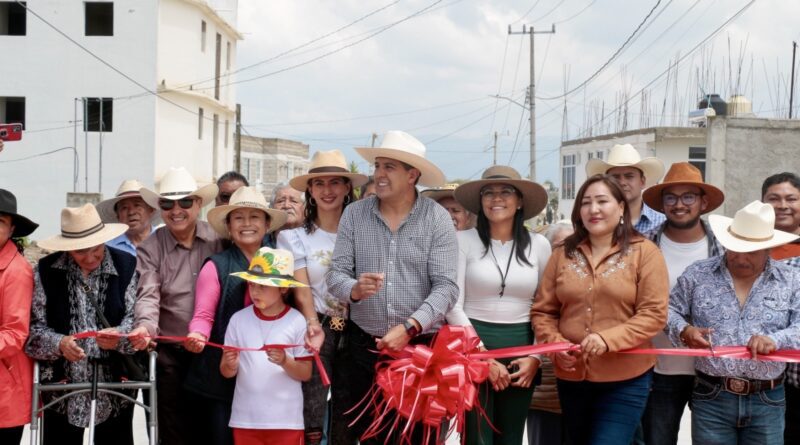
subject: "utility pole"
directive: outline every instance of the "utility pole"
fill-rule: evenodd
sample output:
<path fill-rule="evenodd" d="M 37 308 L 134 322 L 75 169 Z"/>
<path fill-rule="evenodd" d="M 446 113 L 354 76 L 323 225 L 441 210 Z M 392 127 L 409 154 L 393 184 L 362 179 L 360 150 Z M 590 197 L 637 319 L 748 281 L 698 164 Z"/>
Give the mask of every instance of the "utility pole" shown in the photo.
<path fill-rule="evenodd" d="M 235 120 L 235 137 L 234 135 L 235 163 L 234 168 L 236 172 L 241 173 L 241 105 L 236 103 Z"/>
<path fill-rule="evenodd" d="M 494 133 L 493 153 L 493 164 L 491 165 L 497 165 L 497 142 L 498 134 L 496 130 Z"/>
<path fill-rule="evenodd" d="M 528 34 L 530 38 L 530 82 L 528 94 L 530 117 L 530 181 L 536 181 L 536 175 L 535 171 L 536 163 L 536 143 L 535 139 L 536 135 L 535 116 L 535 63 L 534 38 L 535 34 L 555 34 L 555 26 L 553 23 L 550 31 L 535 31 L 533 25 L 528 28 L 523 24 L 522 31 L 512 31 L 510 24 L 507 32 L 510 35 L 523 34 Z"/>
<path fill-rule="evenodd" d="M 795 60 L 797 45 L 797 43 L 793 41 L 793 55 L 792 60 L 791 79 L 790 96 L 789 107 L 789 111 L 788 118 L 791 119 L 792 117 L 793 100 L 794 92 L 795 70 Z"/>

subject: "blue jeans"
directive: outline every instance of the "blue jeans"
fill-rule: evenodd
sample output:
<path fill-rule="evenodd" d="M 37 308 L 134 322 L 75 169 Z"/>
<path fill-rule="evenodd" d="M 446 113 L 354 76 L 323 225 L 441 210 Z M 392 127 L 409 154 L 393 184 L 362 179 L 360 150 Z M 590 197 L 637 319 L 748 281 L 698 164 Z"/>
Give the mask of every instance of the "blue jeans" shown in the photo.
<path fill-rule="evenodd" d="M 695 379 L 693 375 L 666 375 L 654 373 L 653 384 L 642 421 L 644 443 L 648 445 L 676 445 L 678 441 L 678 434 L 683 413 L 687 404 L 691 399 Z"/>
<path fill-rule="evenodd" d="M 765 444 L 774 445 L 782 445 L 785 420 L 785 398 L 783 384 L 774 389 L 747 395 L 737 395 L 724 390 L 720 384 L 713 384 L 697 378 L 692 397 L 692 442 L 707 445 Z"/>
<path fill-rule="evenodd" d="M 652 370 L 639 376 L 625 381 L 609 382 L 570 381 L 557 379 L 557 386 L 562 409 L 565 428 L 569 433 L 571 443 L 575 445 L 626 445 L 630 443 L 639 424 L 646 405 L 652 380 Z"/>

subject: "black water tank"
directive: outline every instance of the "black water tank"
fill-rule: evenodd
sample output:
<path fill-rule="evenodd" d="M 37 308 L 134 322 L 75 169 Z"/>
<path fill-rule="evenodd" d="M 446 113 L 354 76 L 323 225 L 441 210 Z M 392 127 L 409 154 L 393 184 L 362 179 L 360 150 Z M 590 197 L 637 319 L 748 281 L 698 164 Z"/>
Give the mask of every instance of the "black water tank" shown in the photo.
<path fill-rule="evenodd" d="M 727 115 L 727 103 L 717 94 L 711 94 L 703 97 L 700 101 L 698 107 L 700 109 L 708 108 L 710 107 L 714 109 L 717 116 L 723 116 Z"/>

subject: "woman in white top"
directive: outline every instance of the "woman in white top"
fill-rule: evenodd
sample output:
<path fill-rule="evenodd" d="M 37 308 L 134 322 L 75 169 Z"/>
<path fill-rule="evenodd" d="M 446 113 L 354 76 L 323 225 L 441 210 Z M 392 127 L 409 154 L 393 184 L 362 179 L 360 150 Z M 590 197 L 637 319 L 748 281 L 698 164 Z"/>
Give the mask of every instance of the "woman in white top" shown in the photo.
<path fill-rule="evenodd" d="M 529 313 L 540 277 L 551 251 L 548 241 L 541 235 L 529 232 L 523 221 L 540 213 L 547 203 L 547 194 L 543 187 L 531 181 L 522 179 L 517 171 L 508 166 L 492 166 L 484 172 L 481 180 L 467 182 L 456 189 L 455 198 L 468 210 L 477 214 L 477 229 L 458 232 L 459 253 L 457 278 L 460 290 L 457 304 L 447 316 L 448 323 L 455 325 L 472 325 L 482 340 L 482 348 L 490 350 L 507 347 L 529 345 L 534 342 Z M 469 413 L 465 432 L 467 444 L 520 444 L 540 360 L 536 357 L 523 357 L 512 360 L 491 360 L 489 380 L 480 390 L 481 405 L 488 419 L 500 433 L 494 432 L 484 419 L 474 410 Z"/>
<path fill-rule="evenodd" d="M 327 373 L 331 378 L 331 429 L 328 433 L 328 443 L 339 444 L 355 443 L 343 415 L 352 406 L 343 406 L 338 397 L 347 383 L 343 376 L 337 375 L 335 355 L 347 322 L 347 307 L 328 293 L 325 275 L 331 263 L 339 221 L 346 205 L 354 201 L 354 188 L 365 184 L 368 178 L 364 175 L 349 172 L 345 156 L 338 150 L 318 152 L 312 157 L 308 174 L 295 177 L 289 182 L 293 188 L 305 193 L 305 221 L 303 226 L 295 229 L 280 231 L 277 240 L 277 248 L 292 251 L 294 258 L 295 278 L 311 287 L 294 289 L 298 306 L 305 307 L 313 304 L 317 316 L 309 315 L 309 309 L 301 310 L 306 316 L 310 332 L 321 327 L 325 335 L 320 350 L 320 356 Z M 318 370 L 314 368 L 311 380 L 303 383 L 306 445 L 320 444 L 324 432 L 328 390 L 322 385 Z"/>

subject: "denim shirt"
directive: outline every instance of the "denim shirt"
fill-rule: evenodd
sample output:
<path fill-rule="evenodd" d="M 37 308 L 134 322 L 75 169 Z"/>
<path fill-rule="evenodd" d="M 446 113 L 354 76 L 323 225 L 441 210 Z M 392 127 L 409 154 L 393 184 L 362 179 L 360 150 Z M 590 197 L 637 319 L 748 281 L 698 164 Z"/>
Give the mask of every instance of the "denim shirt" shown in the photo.
<path fill-rule="evenodd" d="M 649 232 L 656 229 L 666 221 L 665 215 L 656 211 L 648 206 L 642 201 L 642 208 L 639 220 L 634 226 L 635 229 L 642 234 Z"/>
<path fill-rule="evenodd" d="M 690 266 L 678 280 L 670 295 L 669 315 L 666 331 L 674 345 L 681 345 L 680 334 L 687 325 L 712 329 L 712 343 L 716 346 L 745 346 L 753 335 L 767 335 L 776 343 L 777 349 L 800 349 L 800 272 L 782 263 L 768 259 L 765 269 L 754 283 L 744 305 L 740 305 L 735 293 L 733 280 L 725 265 L 725 256 L 721 255 L 697 262 Z M 750 360 L 698 357 L 695 368 L 699 371 L 714 376 L 726 376 L 765 380 L 778 378 L 786 367 L 785 363 Z"/>

